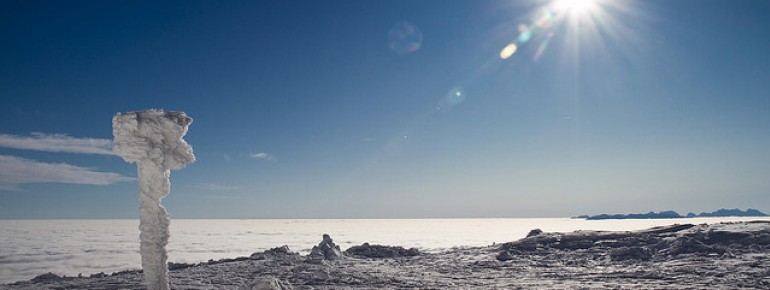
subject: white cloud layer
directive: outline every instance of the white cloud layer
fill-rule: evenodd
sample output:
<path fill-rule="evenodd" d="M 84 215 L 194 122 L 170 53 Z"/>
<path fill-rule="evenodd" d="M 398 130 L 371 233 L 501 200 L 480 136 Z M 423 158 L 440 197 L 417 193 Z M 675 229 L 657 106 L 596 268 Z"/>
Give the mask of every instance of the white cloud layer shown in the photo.
<path fill-rule="evenodd" d="M 49 152 L 65 152 L 72 153 L 93 154 L 114 155 L 112 148 L 112 141 L 108 139 L 86 138 L 76 138 L 63 134 L 31 133 L 31 136 L 21 136 L 5 134 L 0 134 L 0 147 L 28 150 L 44 151 Z"/>
<path fill-rule="evenodd" d="M 33 183 L 59 183 L 78 184 L 101 185 L 107 185 L 119 182 L 135 181 L 135 178 L 109 172 L 97 172 L 87 168 L 61 163 L 47 163 L 6 155 L 0 155 L 0 190 L 19 191 L 18 185 Z"/>
<path fill-rule="evenodd" d="M 260 153 L 254 153 L 250 154 L 250 157 L 257 159 L 265 160 L 270 161 L 274 161 L 275 159 L 273 156 L 267 153 L 263 152 L 258 152 Z"/>

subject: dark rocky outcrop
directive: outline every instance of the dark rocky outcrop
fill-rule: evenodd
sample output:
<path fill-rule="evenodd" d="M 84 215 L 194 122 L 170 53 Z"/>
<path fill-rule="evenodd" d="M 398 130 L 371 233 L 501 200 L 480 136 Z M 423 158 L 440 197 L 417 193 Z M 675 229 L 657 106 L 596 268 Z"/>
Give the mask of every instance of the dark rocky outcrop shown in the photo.
<path fill-rule="evenodd" d="M 38 283 L 52 281 L 58 280 L 63 278 L 63 277 L 50 272 L 43 274 L 37 276 L 30 280 L 34 283 Z"/>
<path fill-rule="evenodd" d="M 596 258 L 608 255 L 612 261 L 638 260 L 643 261 L 659 259 L 681 255 L 723 255 L 733 250 L 747 249 L 760 250 L 770 250 L 770 231 L 726 231 L 704 225 L 685 224 L 666 226 L 631 232 L 601 232 L 591 231 L 567 233 L 541 233 L 537 235 L 531 235 L 518 241 L 502 244 L 496 258 L 500 261 L 514 260 L 517 255 L 526 255 L 559 251 L 578 251 L 595 253 Z M 769 225 L 770 222 L 754 222 Z"/>
<path fill-rule="evenodd" d="M 541 229 L 537 228 L 532 230 L 527 234 L 526 238 L 527 237 L 531 237 L 540 235 L 544 232 Z"/>
<path fill-rule="evenodd" d="M 651 249 L 647 247 L 622 247 L 610 251 L 610 256 L 613 261 L 638 260 L 642 261 L 646 261 L 652 259 L 653 253 Z"/>
<path fill-rule="evenodd" d="M 257 253 L 253 253 L 250 257 L 250 259 L 254 260 L 277 259 L 281 260 L 282 259 L 300 259 L 300 255 L 298 253 L 292 252 L 288 246 L 284 245 L 284 246 L 274 248 L 261 252 Z"/>
<path fill-rule="evenodd" d="M 342 259 L 343 257 L 342 251 L 341 251 L 339 246 L 334 243 L 332 239 L 328 234 L 324 234 L 321 241 L 318 246 L 314 246 L 309 255 L 310 260 L 333 260 Z"/>
<path fill-rule="evenodd" d="M 654 227 L 652 228 L 640 231 L 641 233 L 646 234 L 657 234 L 672 233 L 689 229 L 695 227 L 695 225 L 691 224 L 674 224 L 674 225 Z"/>
<path fill-rule="evenodd" d="M 183 269 L 192 267 L 196 266 L 196 264 L 190 263 L 182 263 L 168 262 L 168 268 L 170 271 Z"/>
<path fill-rule="evenodd" d="M 97 273 L 89 275 L 89 278 L 102 278 L 110 276 L 103 272 L 99 272 L 101 273 Z"/>
<path fill-rule="evenodd" d="M 658 213 L 651 211 L 647 213 L 635 214 L 602 214 L 590 216 L 585 216 L 585 219 L 590 220 L 620 219 L 661 219 L 680 218 L 684 217 L 673 211 L 663 211 Z"/>
<path fill-rule="evenodd" d="M 294 289 L 290 283 L 276 279 L 278 278 L 267 276 L 269 277 L 257 277 L 251 282 L 247 284 L 239 286 L 237 289 L 240 290 L 289 290 Z"/>
<path fill-rule="evenodd" d="M 359 246 L 355 246 L 351 247 L 345 251 L 345 254 L 352 256 L 355 256 L 369 258 L 384 258 L 407 257 L 416 256 L 420 255 L 419 249 L 413 248 L 408 249 L 398 246 L 370 245 L 369 243 L 365 243 Z"/>
<path fill-rule="evenodd" d="M 720 209 L 716 211 L 708 213 L 704 212 L 700 214 L 688 213 L 685 217 L 674 211 L 663 211 L 658 213 L 651 211 L 647 213 L 631 214 L 613 214 L 585 215 L 581 215 L 574 218 L 577 218 L 591 220 L 622 219 L 665 219 L 686 218 L 709 217 L 763 217 L 768 215 L 758 210 L 749 208 L 745 211 L 736 208 L 734 209 Z"/>
<path fill-rule="evenodd" d="M 736 208 L 734 209 L 720 209 L 716 211 L 708 213 L 704 212 L 698 215 L 695 215 L 691 213 L 687 215 L 689 218 L 691 214 L 695 217 L 727 217 L 731 216 L 738 217 L 751 217 L 768 216 L 768 215 L 758 210 L 750 208 L 745 211 Z"/>

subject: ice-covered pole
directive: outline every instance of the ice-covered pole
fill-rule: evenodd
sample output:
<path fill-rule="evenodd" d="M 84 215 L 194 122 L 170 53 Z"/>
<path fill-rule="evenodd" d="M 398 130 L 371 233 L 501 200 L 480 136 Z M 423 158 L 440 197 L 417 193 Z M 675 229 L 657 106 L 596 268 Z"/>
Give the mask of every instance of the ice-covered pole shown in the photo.
<path fill-rule="evenodd" d="M 143 271 L 149 290 L 169 289 L 166 246 L 168 242 L 170 218 L 160 201 L 170 191 L 170 170 L 182 168 L 195 160 L 191 147 L 183 138 L 193 120 L 183 112 L 165 112 L 161 110 L 149 110 L 138 112 L 118 113 L 113 117 L 114 152 L 119 155 L 127 162 L 137 164 L 140 189 L 140 251 Z"/>

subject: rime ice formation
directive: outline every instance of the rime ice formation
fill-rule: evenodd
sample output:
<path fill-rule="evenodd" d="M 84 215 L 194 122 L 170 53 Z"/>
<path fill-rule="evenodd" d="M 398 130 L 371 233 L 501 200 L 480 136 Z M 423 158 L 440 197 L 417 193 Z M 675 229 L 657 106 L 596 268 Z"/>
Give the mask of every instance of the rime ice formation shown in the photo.
<path fill-rule="evenodd" d="M 168 241 L 170 219 L 164 207 L 160 205 L 160 200 L 167 195 L 170 189 L 170 169 L 180 169 L 195 160 L 191 146 L 182 139 L 187 132 L 192 119 L 183 112 L 165 112 L 161 110 L 149 110 L 140 112 L 117 113 L 113 118 L 114 152 L 119 155 L 127 162 L 137 164 L 140 189 L 140 250 L 142 266 L 148 289 L 169 289 L 166 246 Z"/>
<path fill-rule="evenodd" d="M 342 252 L 339 246 L 334 243 L 331 237 L 327 234 L 323 234 L 322 239 L 318 246 L 313 247 L 309 256 L 313 260 L 337 260 L 343 258 Z"/>

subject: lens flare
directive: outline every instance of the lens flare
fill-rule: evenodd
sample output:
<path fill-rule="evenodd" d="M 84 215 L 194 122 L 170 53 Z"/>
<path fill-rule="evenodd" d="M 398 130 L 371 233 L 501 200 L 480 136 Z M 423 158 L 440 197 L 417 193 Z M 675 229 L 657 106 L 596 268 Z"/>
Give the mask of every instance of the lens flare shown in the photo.
<path fill-rule="evenodd" d="M 436 107 L 436 111 L 441 111 L 448 112 L 454 107 L 462 103 L 466 100 L 467 96 L 465 90 L 461 87 L 454 87 L 440 100 Z"/>
<path fill-rule="evenodd" d="M 447 101 L 452 105 L 456 105 L 461 103 L 465 100 L 466 96 L 465 91 L 460 87 L 454 87 L 447 95 Z"/>
<path fill-rule="evenodd" d="M 531 38 L 532 36 L 532 32 L 530 31 L 521 32 L 517 39 L 520 42 L 524 43 L 528 42 Z"/>
<path fill-rule="evenodd" d="M 556 19 L 556 17 L 553 11 L 547 7 L 543 9 L 543 12 L 538 19 L 537 18 L 534 24 L 534 25 L 539 28 L 543 29 L 548 28 L 553 25 Z"/>
<path fill-rule="evenodd" d="M 577 51 L 577 46 L 582 45 L 602 46 L 606 35 L 616 38 L 622 38 L 619 31 L 632 32 L 629 28 L 619 26 L 620 22 L 609 13 L 609 9 L 624 12 L 630 11 L 626 4 L 611 2 L 607 0 L 551 0 L 540 6 L 530 15 L 531 22 L 517 24 L 515 38 L 499 52 L 500 59 L 504 60 L 509 58 L 520 50 L 519 54 L 534 52 L 533 60 L 538 61 L 547 49 L 549 44 L 555 33 L 571 37 L 569 44 Z M 535 46 L 532 50 L 527 46 Z"/>
<path fill-rule="evenodd" d="M 420 49 L 423 39 L 423 35 L 419 28 L 412 23 L 405 21 L 399 21 L 392 26 L 389 31 L 388 34 L 389 47 L 395 52 L 400 55 L 404 55 L 412 53 Z"/>
<path fill-rule="evenodd" d="M 537 61 L 540 59 L 547 48 L 550 40 L 552 39 L 554 35 L 553 33 L 549 33 L 545 40 L 543 40 L 538 47 L 536 51 L 534 56 L 534 60 Z"/>
<path fill-rule="evenodd" d="M 510 57 L 516 52 L 518 48 L 516 44 L 515 43 L 511 43 L 506 46 L 500 51 L 500 58 L 504 60 L 509 58 Z"/>

